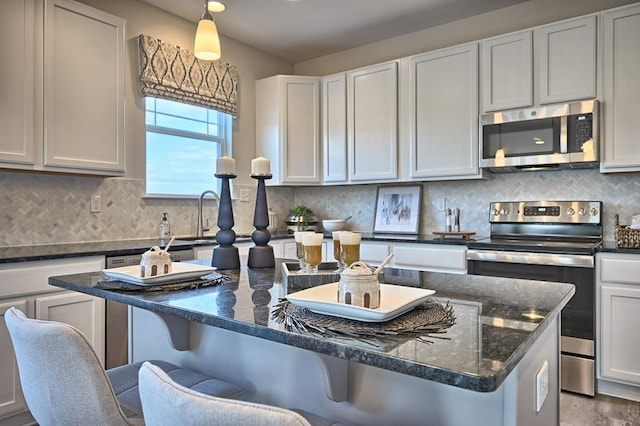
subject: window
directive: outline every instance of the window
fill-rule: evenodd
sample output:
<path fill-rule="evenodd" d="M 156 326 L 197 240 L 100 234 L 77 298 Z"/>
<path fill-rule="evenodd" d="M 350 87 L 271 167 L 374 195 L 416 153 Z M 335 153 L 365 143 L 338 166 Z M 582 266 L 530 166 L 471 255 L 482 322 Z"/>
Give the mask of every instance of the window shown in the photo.
<path fill-rule="evenodd" d="M 189 197 L 198 196 L 206 190 L 212 189 L 219 193 L 219 179 L 215 178 L 216 159 L 223 155 L 231 155 L 231 116 L 214 110 L 173 101 L 149 97 L 145 97 L 146 119 L 146 192 L 148 196 L 178 197 Z"/>

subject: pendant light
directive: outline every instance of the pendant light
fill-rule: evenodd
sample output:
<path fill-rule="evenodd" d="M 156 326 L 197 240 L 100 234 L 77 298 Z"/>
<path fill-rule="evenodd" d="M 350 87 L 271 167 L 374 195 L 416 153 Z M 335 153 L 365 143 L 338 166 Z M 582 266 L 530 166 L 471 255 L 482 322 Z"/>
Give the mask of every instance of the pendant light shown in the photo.
<path fill-rule="evenodd" d="M 194 52 L 196 58 L 208 61 L 212 61 L 220 59 L 221 55 L 220 42 L 217 28 L 212 16 L 209 12 L 207 5 L 208 1 L 204 0 L 204 7 L 205 10 L 198 24 L 195 37 Z"/>

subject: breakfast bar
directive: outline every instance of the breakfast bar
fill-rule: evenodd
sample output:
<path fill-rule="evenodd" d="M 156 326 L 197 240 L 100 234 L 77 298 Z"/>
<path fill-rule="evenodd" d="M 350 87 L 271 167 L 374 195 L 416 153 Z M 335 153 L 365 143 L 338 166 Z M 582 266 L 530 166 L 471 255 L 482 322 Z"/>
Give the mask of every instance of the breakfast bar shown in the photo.
<path fill-rule="evenodd" d="M 574 285 L 568 284 L 385 268 L 381 282 L 388 284 L 435 290 L 432 301 L 452 308 L 456 323 L 440 334 L 417 336 L 413 335 L 377 336 L 368 339 L 295 331 L 274 319 L 274 310 L 288 294 L 301 290 L 285 284 L 281 260 L 277 258 L 275 268 L 215 271 L 215 284 L 199 288 L 121 289 L 104 286 L 105 273 L 99 272 L 49 277 L 49 284 L 130 305 L 130 360 L 163 359 L 236 383 L 246 389 L 246 399 L 281 406 L 304 409 L 349 424 L 488 424 L 559 424 L 559 355 L 560 311 L 574 294 Z"/>

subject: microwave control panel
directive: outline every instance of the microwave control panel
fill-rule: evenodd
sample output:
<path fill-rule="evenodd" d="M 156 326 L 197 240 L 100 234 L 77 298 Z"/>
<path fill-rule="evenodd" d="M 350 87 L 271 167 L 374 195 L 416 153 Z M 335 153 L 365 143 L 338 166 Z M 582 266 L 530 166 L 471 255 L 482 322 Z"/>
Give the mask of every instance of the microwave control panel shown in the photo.
<path fill-rule="evenodd" d="M 593 113 L 584 113 L 582 114 L 570 115 L 568 118 L 568 126 L 569 138 L 571 145 L 569 152 L 581 152 L 583 144 L 593 138 Z"/>

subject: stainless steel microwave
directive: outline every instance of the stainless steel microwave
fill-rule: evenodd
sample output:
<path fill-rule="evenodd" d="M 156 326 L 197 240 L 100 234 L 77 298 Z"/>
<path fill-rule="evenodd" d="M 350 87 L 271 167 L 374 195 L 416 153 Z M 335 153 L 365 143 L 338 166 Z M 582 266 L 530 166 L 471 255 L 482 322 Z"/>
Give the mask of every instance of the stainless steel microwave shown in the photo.
<path fill-rule="evenodd" d="M 491 113 L 482 115 L 480 121 L 481 167 L 497 171 L 537 170 L 560 168 L 589 168 L 598 166 L 598 128 L 599 104 L 597 100 L 549 105 L 540 107 Z"/>

